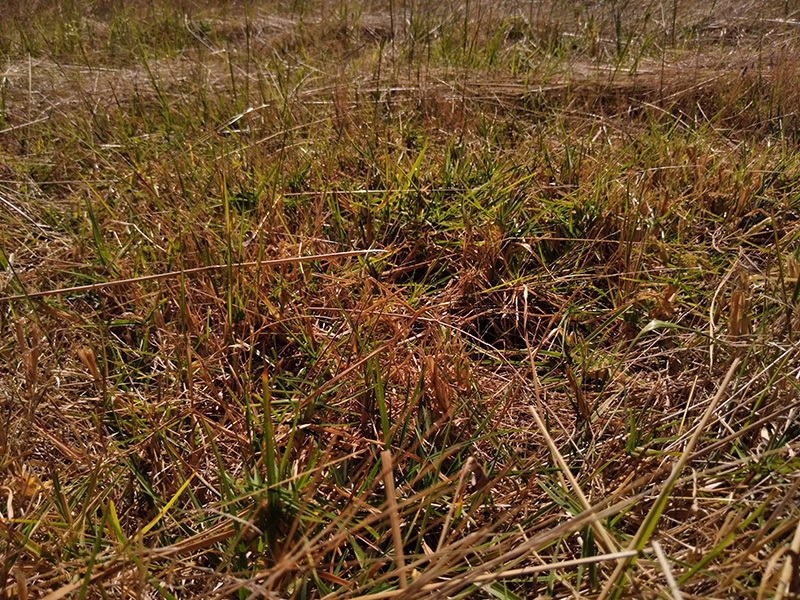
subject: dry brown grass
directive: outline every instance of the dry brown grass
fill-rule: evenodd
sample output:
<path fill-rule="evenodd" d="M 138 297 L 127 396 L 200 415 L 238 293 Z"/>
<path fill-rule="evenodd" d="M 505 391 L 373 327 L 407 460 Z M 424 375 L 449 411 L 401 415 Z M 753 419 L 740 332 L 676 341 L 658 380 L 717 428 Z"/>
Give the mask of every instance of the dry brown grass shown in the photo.
<path fill-rule="evenodd" d="M 798 10 L 794 4 L 588 2 L 301 2 L 258 5 L 175 2 L 9 3 L 0 22 L 0 266 L 0 460 L 3 597 L 334 598 L 791 597 L 795 592 L 798 468 L 797 381 L 798 267 Z"/>

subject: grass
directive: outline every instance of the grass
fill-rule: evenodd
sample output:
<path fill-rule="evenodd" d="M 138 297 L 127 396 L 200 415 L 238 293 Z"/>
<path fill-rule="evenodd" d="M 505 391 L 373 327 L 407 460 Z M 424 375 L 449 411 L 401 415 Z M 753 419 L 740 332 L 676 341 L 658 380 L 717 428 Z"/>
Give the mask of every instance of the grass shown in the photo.
<path fill-rule="evenodd" d="M 0 539 L 3 598 L 548 598 L 789 598 L 798 588 L 794 558 L 799 550 L 798 301 L 800 297 L 800 97 L 796 2 L 501 2 L 463 1 L 129 2 L 76 0 L 51 3 L 10 2 L 0 23 L 0 418 Z"/>

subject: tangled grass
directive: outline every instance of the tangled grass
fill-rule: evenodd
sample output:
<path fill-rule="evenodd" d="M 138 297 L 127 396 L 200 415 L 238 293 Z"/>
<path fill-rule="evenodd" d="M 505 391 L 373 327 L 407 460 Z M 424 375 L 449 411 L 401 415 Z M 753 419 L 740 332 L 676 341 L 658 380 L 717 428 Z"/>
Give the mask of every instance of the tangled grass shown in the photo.
<path fill-rule="evenodd" d="M 790 598 L 800 590 L 798 370 L 800 193 L 797 3 L 683 2 L 448 1 L 134 2 L 76 0 L 69 2 L 9 2 L 0 23 L 0 375 L 0 538 L 3 598 L 283 598 L 299 599 L 481 598 Z"/>

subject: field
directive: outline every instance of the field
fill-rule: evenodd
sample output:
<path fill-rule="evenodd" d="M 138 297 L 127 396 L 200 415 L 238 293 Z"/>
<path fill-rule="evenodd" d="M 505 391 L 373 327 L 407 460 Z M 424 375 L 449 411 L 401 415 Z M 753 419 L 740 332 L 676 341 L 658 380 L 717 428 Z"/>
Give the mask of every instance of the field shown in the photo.
<path fill-rule="evenodd" d="M 800 45 L 800 2 L 683 0 L 303 0 L 266 2 L 191 0 L 7 0 L 0 16 L 0 555 L 2 598 L 294 599 L 793 598 L 800 593 Z"/>

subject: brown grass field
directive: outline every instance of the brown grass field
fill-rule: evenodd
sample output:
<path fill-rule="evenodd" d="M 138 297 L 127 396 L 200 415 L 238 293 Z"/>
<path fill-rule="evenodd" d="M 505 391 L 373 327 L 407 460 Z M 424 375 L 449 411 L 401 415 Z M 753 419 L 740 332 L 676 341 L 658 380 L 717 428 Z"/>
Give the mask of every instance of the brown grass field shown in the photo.
<path fill-rule="evenodd" d="M 0 12 L 0 597 L 254 600 L 629 598 L 800 598 L 800 4 L 797 0 L 283 0 L 274 2 L 189 0 L 5 0 Z"/>

